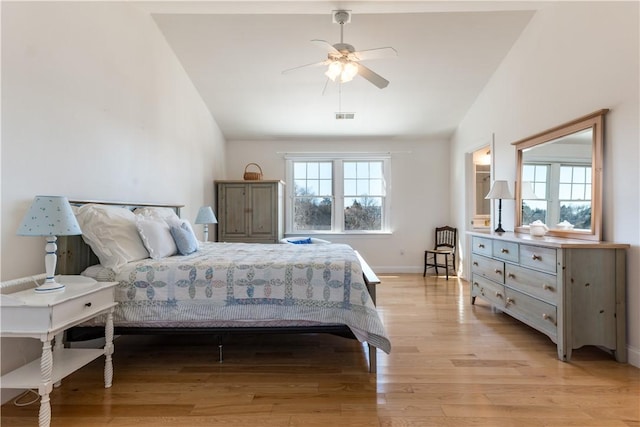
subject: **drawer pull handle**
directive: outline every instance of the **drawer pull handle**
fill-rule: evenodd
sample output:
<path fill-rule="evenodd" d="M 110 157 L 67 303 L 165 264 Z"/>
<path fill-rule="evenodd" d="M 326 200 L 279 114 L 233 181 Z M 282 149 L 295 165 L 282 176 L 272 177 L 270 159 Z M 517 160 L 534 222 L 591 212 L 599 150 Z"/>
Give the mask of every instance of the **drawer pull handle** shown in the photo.
<path fill-rule="evenodd" d="M 477 287 L 478 286 L 479 286 L 478 282 L 473 282 L 473 285 Z"/>
<path fill-rule="evenodd" d="M 532 256 L 532 260 L 537 261 L 541 261 L 542 257 L 539 255 L 533 254 Z"/>
<path fill-rule="evenodd" d="M 543 290 L 552 290 L 552 287 L 549 285 L 545 283 L 545 284 L 542 285 Z"/>
<path fill-rule="evenodd" d="M 556 325 L 556 324 L 552 317 L 545 313 L 543 313 L 542 316 L 543 319 L 546 320 L 550 321 L 552 324 Z"/>
<path fill-rule="evenodd" d="M 474 266 L 478 266 L 478 262 L 474 261 L 473 264 Z"/>
<path fill-rule="evenodd" d="M 495 273 L 498 274 L 500 274 L 501 276 L 502 272 L 500 269 L 495 269 Z"/>
<path fill-rule="evenodd" d="M 516 274 L 510 273 L 508 275 L 509 278 L 514 279 L 515 279 L 516 276 L 514 275 Z"/>
<path fill-rule="evenodd" d="M 485 248 L 485 245 L 483 244 L 479 244 L 478 247 L 482 249 L 483 248 Z"/>
<path fill-rule="evenodd" d="M 516 302 L 511 298 L 507 298 L 506 300 L 506 304 L 508 305 Z"/>
<path fill-rule="evenodd" d="M 502 294 L 498 291 L 497 292 L 496 290 L 495 295 L 497 298 L 502 298 Z"/>
<path fill-rule="evenodd" d="M 89 302 L 85 304 L 85 307 L 90 307 L 93 305 L 91 304 L 93 303 Z"/>
<path fill-rule="evenodd" d="M 502 250 L 501 248 L 501 253 L 509 253 L 509 250 L 505 248 L 503 248 Z"/>

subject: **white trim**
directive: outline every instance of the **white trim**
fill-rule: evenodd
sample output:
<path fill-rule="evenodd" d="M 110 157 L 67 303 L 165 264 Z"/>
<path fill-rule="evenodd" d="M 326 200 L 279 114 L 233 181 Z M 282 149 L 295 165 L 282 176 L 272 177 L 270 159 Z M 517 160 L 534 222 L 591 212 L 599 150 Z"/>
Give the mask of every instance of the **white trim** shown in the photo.
<path fill-rule="evenodd" d="M 640 368 L 640 349 L 634 347 L 628 344 L 627 345 L 628 363 L 632 365 Z"/>
<path fill-rule="evenodd" d="M 287 160 L 293 160 L 302 161 L 306 160 L 311 161 L 334 160 L 352 160 L 356 159 L 369 160 L 384 160 L 389 159 L 392 157 L 390 152 L 382 153 L 365 152 L 361 153 L 349 152 L 351 153 L 285 153 L 284 158 Z"/>

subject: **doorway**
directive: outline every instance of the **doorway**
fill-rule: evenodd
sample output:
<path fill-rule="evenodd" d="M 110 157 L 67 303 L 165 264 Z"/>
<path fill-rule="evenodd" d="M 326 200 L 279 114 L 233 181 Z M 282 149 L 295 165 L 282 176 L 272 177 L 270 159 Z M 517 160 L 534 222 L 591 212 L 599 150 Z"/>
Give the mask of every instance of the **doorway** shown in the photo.
<path fill-rule="evenodd" d="M 477 150 L 472 153 L 472 168 L 471 175 L 473 179 L 472 192 L 471 196 L 473 201 L 472 222 L 472 229 L 487 229 L 490 227 L 491 211 L 491 201 L 484 198 L 489 193 L 491 185 L 491 151 L 488 145 Z"/>

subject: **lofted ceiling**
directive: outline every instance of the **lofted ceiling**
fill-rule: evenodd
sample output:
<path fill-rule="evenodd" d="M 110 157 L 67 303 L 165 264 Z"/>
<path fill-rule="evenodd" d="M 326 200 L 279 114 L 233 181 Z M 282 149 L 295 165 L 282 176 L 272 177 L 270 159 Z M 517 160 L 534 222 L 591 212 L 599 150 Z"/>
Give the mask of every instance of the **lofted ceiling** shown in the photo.
<path fill-rule="evenodd" d="M 450 136 L 530 20 L 539 4 L 532 2 L 481 2 L 365 1 L 343 2 L 311 1 L 198 1 L 192 2 L 165 1 L 161 2 L 143 2 L 139 5 L 150 13 L 204 100 L 227 140 L 418 139 Z M 351 9 L 351 22 L 344 25 L 344 41 L 359 50 L 391 46 L 398 51 L 397 57 L 362 61 L 366 66 L 390 81 L 389 86 L 381 90 L 360 76 L 347 83 L 328 82 L 324 75 L 325 67 L 303 68 L 283 75 L 283 70 L 326 59 L 326 53 L 311 43 L 311 39 L 321 39 L 333 44 L 340 41 L 340 26 L 332 21 L 332 9 Z M 335 112 L 354 112 L 356 118 L 349 120 L 336 120 Z"/>

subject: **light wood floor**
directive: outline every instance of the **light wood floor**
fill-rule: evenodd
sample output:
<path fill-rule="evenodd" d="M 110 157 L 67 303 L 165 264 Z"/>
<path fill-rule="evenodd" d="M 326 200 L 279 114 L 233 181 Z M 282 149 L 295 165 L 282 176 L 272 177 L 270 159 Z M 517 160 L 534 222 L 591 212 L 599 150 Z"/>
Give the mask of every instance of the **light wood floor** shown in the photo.
<path fill-rule="evenodd" d="M 468 284 L 453 278 L 423 278 L 419 275 L 382 275 L 378 295 L 379 309 L 394 346 L 390 355 L 379 354 L 377 375 L 367 373 L 366 349 L 356 341 L 334 336 L 244 336 L 226 340 L 224 364 L 217 363 L 217 341 L 211 337 L 177 336 L 148 337 L 126 336 L 116 340 L 114 387 L 104 390 L 102 380 L 103 360 L 96 361 L 64 380 L 62 385 L 51 394 L 53 426 L 223 426 L 227 427 L 334 426 L 493 426 L 640 426 L 640 369 L 615 362 L 610 355 L 590 346 L 574 351 L 571 363 L 557 361 L 555 345 L 545 336 L 503 314 L 496 313 L 484 302 L 469 303 Z M 20 408 L 8 403 L 2 406 L 1 426 L 36 426 L 39 403 Z"/>

